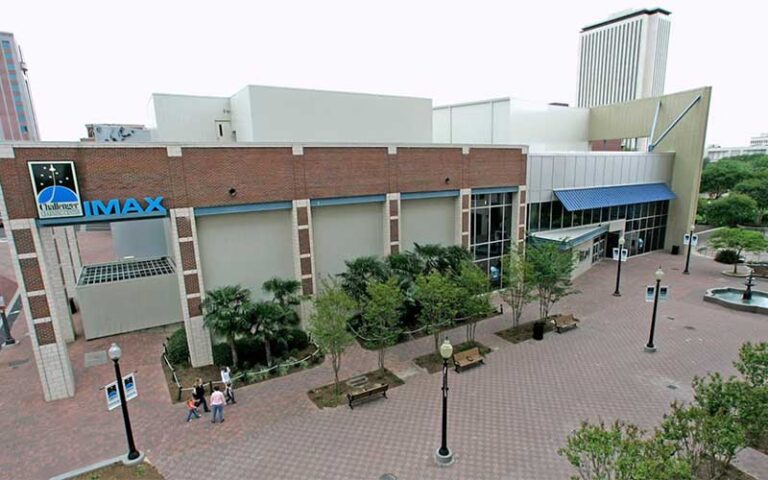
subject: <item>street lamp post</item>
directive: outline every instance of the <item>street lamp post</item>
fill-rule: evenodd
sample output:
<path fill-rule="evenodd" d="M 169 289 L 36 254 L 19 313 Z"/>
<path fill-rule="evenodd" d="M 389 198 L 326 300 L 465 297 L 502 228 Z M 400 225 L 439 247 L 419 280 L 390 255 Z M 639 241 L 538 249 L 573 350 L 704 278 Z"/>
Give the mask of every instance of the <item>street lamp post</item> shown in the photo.
<path fill-rule="evenodd" d="M 11 336 L 11 330 L 7 319 L 6 312 L 6 305 L 3 296 L 0 296 L 0 317 L 2 321 L 2 325 L 4 333 L 4 341 L 3 346 L 10 346 L 16 344 L 16 340 Z"/>
<path fill-rule="evenodd" d="M 120 347 L 114 342 L 109 349 L 108 354 L 114 365 L 116 379 L 124 422 L 129 451 L 127 455 L 127 463 L 132 463 L 140 461 L 142 456 L 135 446 L 128 410 L 127 403 L 119 362 L 122 353 Z"/>
<path fill-rule="evenodd" d="M 656 320 L 659 297 L 660 288 L 660 284 L 664 274 L 660 266 L 659 268 L 655 273 L 656 283 L 655 288 L 654 299 L 653 312 L 652 317 L 650 334 L 648 342 L 645 347 L 645 351 L 651 353 L 655 352 L 656 348 L 654 344 L 654 337 Z"/>
<path fill-rule="evenodd" d="M 622 255 L 623 247 L 625 243 L 625 239 L 622 235 L 618 241 L 619 246 L 618 251 L 619 249 L 617 272 L 616 283 L 616 287 L 613 296 L 617 297 L 621 296 L 620 289 L 620 280 L 622 259 Z"/>
<path fill-rule="evenodd" d="M 435 454 L 436 463 L 440 466 L 448 466 L 454 463 L 454 459 L 453 452 L 447 447 L 447 428 L 448 384 L 448 361 L 451 357 L 453 353 L 453 347 L 448 339 L 449 338 L 445 338 L 443 343 L 440 347 L 440 354 L 443 359 L 443 375 L 442 398 L 442 432 L 441 445 Z"/>
<path fill-rule="evenodd" d="M 687 254 L 685 268 L 683 272 L 685 274 L 689 274 L 689 266 L 693 241 L 693 237 L 695 228 L 695 224 L 691 224 L 690 229 Z"/>

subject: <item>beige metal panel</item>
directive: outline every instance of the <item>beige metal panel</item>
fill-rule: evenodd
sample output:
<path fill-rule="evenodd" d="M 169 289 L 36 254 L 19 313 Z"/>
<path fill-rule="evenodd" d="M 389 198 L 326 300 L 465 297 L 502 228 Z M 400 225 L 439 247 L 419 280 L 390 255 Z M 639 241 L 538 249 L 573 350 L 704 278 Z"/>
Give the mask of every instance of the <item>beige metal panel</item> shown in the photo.
<path fill-rule="evenodd" d="M 238 284 L 251 290 L 255 299 L 267 298 L 262 291 L 262 286 L 265 281 L 275 276 L 287 279 L 295 279 L 291 234 L 291 210 L 286 210 L 275 211 L 229 214 L 196 217 L 196 222 L 204 284 L 207 291 L 219 287 Z"/>
<path fill-rule="evenodd" d="M 649 135 L 657 105 L 661 99 L 661 105 L 656 132 L 657 138 L 671 123 L 697 96 L 701 95 L 701 99 L 656 148 L 655 152 L 675 152 L 675 158 L 672 165 L 671 188 L 677 194 L 678 199 L 670 203 L 670 211 L 665 248 L 681 244 L 682 238 L 690 223 L 695 217 L 704 150 L 711 95 L 711 86 L 658 97 L 651 97 L 625 103 L 597 107 L 590 109 L 589 126 L 589 140 L 596 140 L 645 137 Z"/>
<path fill-rule="evenodd" d="M 418 199 L 412 200 L 401 200 L 401 230 L 400 234 L 401 250 L 413 250 L 415 242 L 421 245 L 428 244 L 455 245 L 456 217 L 456 197 L 449 198 Z"/>
<path fill-rule="evenodd" d="M 108 283 L 89 285 L 80 285 L 75 288 L 85 337 L 90 340 L 96 338 L 181 322 L 182 318 L 178 281 L 176 273 Z"/>
<path fill-rule="evenodd" d="M 384 248 L 383 225 L 383 213 L 382 202 L 360 204 L 316 207 L 312 207 L 313 235 L 314 246 L 313 251 L 317 272 L 316 278 L 320 284 L 330 275 L 335 275 L 346 270 L 344 260 L 351 260 L 363 256 L 380 256 Z"/>

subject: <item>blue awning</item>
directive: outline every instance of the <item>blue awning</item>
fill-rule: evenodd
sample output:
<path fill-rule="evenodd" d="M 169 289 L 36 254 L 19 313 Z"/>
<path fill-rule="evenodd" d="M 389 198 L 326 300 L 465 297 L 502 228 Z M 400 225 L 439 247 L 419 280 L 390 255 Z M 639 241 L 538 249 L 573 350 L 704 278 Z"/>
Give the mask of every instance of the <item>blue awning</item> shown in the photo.
<path fill-rule="evenodd" d="M 652 184 L 641 184 L 588 188 L 555 190 L 554 194 L 561 202 L 567 211 L 571 211 L 635 204 L 655 201 L 672 200 L 677 198 L 665 183 L 654 183 Z"/>

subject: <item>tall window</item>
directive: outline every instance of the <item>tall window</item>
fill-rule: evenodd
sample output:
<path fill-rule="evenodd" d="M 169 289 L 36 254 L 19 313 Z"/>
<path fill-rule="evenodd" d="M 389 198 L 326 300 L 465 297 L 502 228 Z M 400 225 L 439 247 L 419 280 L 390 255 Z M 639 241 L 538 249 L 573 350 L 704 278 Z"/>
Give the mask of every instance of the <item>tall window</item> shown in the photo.
<path fill-rule="evenodd" d="M 513 193 L 500 193 L 496 194 L 472 194 L 472 205 L 473 229 L 471 237 L 471 251 L 476 264 L 487 273 L 494 286 L 500 286 L 502 275 L 502 256 L 509 252 L 514 234 L 513 229 Z"/>

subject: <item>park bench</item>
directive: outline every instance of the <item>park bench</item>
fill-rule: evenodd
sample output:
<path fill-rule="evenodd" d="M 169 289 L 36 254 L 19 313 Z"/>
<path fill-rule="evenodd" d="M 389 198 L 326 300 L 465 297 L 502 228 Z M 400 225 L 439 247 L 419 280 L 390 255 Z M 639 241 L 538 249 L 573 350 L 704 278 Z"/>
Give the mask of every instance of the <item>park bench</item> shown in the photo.
<path fill-rule="evenodd" d="M 768 277 L 768 264 L 762 263 L 751 263 L 746 265 L 753 270 L 754 276 L 761 277 Z"/>
<path fill-rule="evenodd" d="M 353 402 L 362 401 L 375 397 L 380 394 L 386 399 L 386 393 L 388 389 L 388 384 L 374 384 L 369 387 L 365 387 L 354 391 L 347 394 L 348 404 L 351 410 L 353 407 Z"/>
<path fill-rule="evenodd" d="M 575 328 L 580 320 L 574 318 L 573 314 L 560 314 L 562 315 L 557 315 L 552 318 L 553 325 L 557 333 L 561 333 L 565 329 Z"/>
<path fill-rule="evenodd" d="M 457 373 L 464 369 L 474 365 L 484 364 L 484 359 L 477 347 L 453 354 L 453 358 L 455 369 Z"/>

